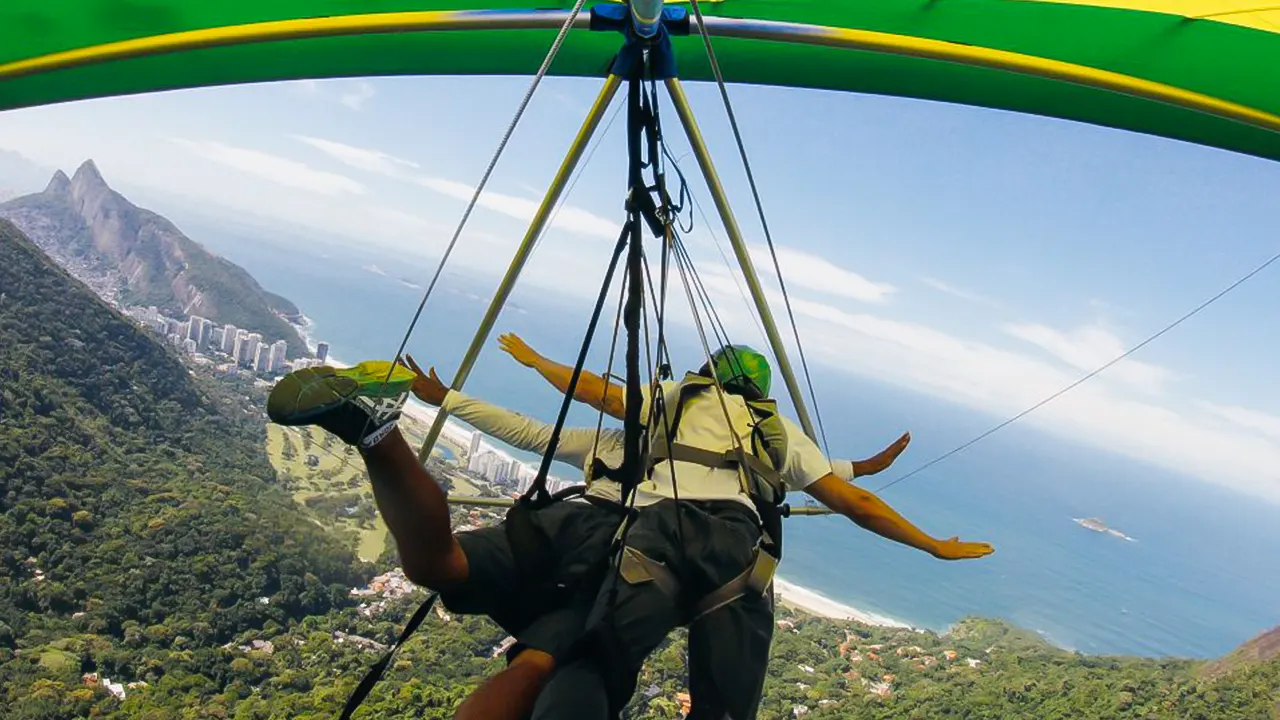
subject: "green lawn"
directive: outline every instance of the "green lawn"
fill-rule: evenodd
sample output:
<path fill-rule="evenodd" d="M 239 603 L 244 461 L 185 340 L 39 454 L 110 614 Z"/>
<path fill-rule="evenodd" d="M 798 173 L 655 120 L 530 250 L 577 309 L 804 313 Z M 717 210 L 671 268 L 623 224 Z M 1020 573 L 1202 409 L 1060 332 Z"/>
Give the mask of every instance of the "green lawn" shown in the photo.
<path fill-rule="evenodd" d="M 372 493 L 363 464 L 356 453 L 347 454 L 343 445 L 324 431 L 308 427 L 288 428 L 268 423 L 266 446 L 270 461 L 283 480 L 289 482 L 293 499 L 302 506 L 318 497 L 344 495 L 356 495 L 372 503 Z M 359 535 L 355 550 L 362 559 L 372 561 L 383 553 L 387 537 L 387 529 L 380 516 L 376 517 L 372 528 L 363 528 L 353 519 L 315 513 L 313 517 L 318 524 L 336 532 L 352 532 Z M 406 417 L 400 424 L 411 445 L 420 446 L 428 428 Z M 455 473 L 452 478 L 455 494 L 476 495 L 481 493 L 471 482 Z M 464 450 L 442 437 L 440 442 L 457 456 Z M 308 464 L 308 456 L 315 456 L 315 465 Z"/>
<path fill-rule="evenodd" d="M 456 475 L 452 478 L 453 488 L 452 494 L 459 495 L 475 495 L 479 494 L 479 490 L 472 484 L 458 475 Z"/>
<path fill-rule="evenodd" d="M 381 554 L 385 546 L 387 535 L 387 529 L 380 515 L 376 518 L 374 530 L 362 530 L 357 553 L 361 559 L 369 561 L 376 560 Z"/>

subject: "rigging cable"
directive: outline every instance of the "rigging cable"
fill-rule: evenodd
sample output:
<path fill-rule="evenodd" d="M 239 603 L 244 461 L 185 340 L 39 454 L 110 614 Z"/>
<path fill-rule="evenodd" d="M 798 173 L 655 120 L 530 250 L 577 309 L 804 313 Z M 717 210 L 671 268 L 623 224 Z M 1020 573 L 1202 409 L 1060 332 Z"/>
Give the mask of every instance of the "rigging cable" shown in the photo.
<path fill-rule="evenodd" d="M 709 367 L 714 368 L 713 354 L 709 346 L 705 330 L 695 302 L 685 265 L 680 255 L 676 255 L 676 263 L 695 324 L 704 352 L 705 360 Z M 726 425 L 727 434 L 732 438 L 734 445 L 734 451 L 742 458 L 747 454 L 740 438 L 734 427 L 725 398 L 726 393 L 720 380 L 718 373 L 714 372 L 709 373 L 713 382 Z M 743 466 L 739 465 L 738 470 L 741 480 L 745 483 L 746 479 L 743 473 L 748 472 Z"/>
<path fill-rule="evenodd" d="M 721 348 L 729 344 L 729 333 L 716 310 L 704 283 L 694 266 L 681 236 L 681 232 L 689 232 L 693 226 L 693 214 L 691 209 L 689 228 L 684 228 L 677 222 L 670 222 L 664 245 L 664 252 L 673 247 L 678 257 L 683 254 L 685 261 L 692 270 L 693 279 L 698 298 L 706 311 L 718 344 Z M 688 184 L 681 169 L 671 158 L 671 154 L 665 141 L 661 141 L 661 155 L 671 162 L 681 183 L 680 197 L 682 202 L 674 211 L 674 219 L 678 220 L 678 214 L 683 208 L 683 203 L 686 198 L 693 199 L 688 189 Z"/>
<path fill-rule="evenodd" d="M 877 494 L 963 451 L 1062 396 L 1108 369 L 1185 322 L 1270 266 L 1280 259 L 1280 253 L 1276 253 L 1257 267 L 1199 305 L 1136 345 L 1130 348 L 1115 358 L 1019 413 L 991 428 L 972 439 L 941 455 L 877 489 Z"/>
<path fill-rule="evenodd" d="M 830 457 L 830 450 L 818 402 L 791 303 L 755 179 L 718 60 L 715 54 L 710 37 L 706 29 L 699 0 L 690 0 L 712 71 L 716 80 L 745 172 L 777 276 L 808 388 L 825 453 Z"/>
<path fill-rule="evenodd" d="M 559 52 L 568 33 L 584 5 L 586 0 L 576 1 L 528 88 L 478 184 L 415 311 L 397 350 L 391 366 L 383 382 L 384 390 L 394 372 L 395 362 L 404 352 L 429 298 L 433 292 L 454 249 L 476 205 L 508 143 L 525 112 L 534 94 Z"/>
<path fill-rule="evenodd" d="M 752 304 L 746 293 L 725 252 L 719 237 L 712 223 L 706 221 L 705 226 L 719 255 L 743 302 L 748 311 L 747 315 L 755 326 L 761 341 L 767 344 L 767 338 L 759 319 L 750 309 Z M 681 179 L 682 183 L 686 182 L 678 160 L 671 156 L 668 146 L 664 143 L 663 151 Z M 688 196 L 696 210 L 704 217 L 711 217 L 706 212 L 695 194 L 689 190 Z M 687 233 L 692 232 L 695 222 L 695 215 L 692 208 L 690 214 L 690 228 L 682 230 Z"/>
<path fill-rule="evenodd" d="M 551 462 L 553 461 L 568 414 L 576 393 L 576 389 L 610 288 L 623 251 L 628 246 L 628 236 L 632 234 L 631 227 L 624 226 L 617 241 L 580 348 L 579 353 L 568 383 L 557 419 L 540 462 L 538 473 L 530 487 L 521 498 L 522 502 L 526 500 L 541 504 L 553 499 L 546 489 L 546 484 Z"/>
<path fill-rule="evenodd" d="M 604 375 L 605 385 L 604 396 L 601 401 L 601 406 L 598 412 L 597 423 L 590 459 L 585 469 L 591 469 L 591 473 L 583 475 L 587 485 L 594 482 L 594 468 L 598 455 L 599 441 L 602 429 L 605 410 L 613 387 L 609 380 L 612 373 L 616 352 L 618 333 L 620 327 L 622 310 L 626 293 L 626 278 L 625 275 L 620 286 L 620 290 L 610 346 L 610 350 Z"/>
<path fill-rule="evenodd" d="M 609 132 L 621 111 L 625 107 L 625 103 L 618 103 L 605 126 L 595 139 L 592 146 L 588 151 L 579 166 L 552 214 L 548 219 L 547 226 L 552 227 L 561 212 L 568 203 L 568 199 L 572 196 L 573 191 L 585 172 L 596 152 L 607 137 Z M 540 234 L 535 241 L 534 250 L 540 247 L 547 233 Z"/>

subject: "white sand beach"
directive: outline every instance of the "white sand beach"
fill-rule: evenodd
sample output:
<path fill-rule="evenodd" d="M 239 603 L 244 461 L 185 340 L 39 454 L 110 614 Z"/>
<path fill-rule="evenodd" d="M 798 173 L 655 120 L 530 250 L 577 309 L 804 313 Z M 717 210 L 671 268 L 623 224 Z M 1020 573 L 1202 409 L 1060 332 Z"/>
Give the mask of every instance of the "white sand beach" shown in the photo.
<path fill-rule="evenodd" d="M 857 609 L 826 597 L 816 592 L 795 584 L 779 576 L 775 580 L 775 590 L 778 600 L 813 614 L 829 618 L 853 620 L 869 625 L 885 627 L 911 628 L 909 624 L 874 613 Z"/>

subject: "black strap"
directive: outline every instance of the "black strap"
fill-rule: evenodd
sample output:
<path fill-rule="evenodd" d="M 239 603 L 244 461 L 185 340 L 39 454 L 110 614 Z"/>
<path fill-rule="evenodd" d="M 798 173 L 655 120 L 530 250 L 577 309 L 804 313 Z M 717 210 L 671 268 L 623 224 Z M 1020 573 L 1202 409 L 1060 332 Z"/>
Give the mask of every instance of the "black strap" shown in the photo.
<path fill-rule="evenodd" d="M 541 460 L 537 474 L 530 487 L 522 497 L 520 501 L 532 502 L 537 509 L 544 506 L 555 500 L 547 490 L 546 485 L 551 463 L 553 461 L 574 395 L 609 289 L 623 250 L 632 231 L 629 223 L 621 231 L 603 282 L 568 385 L 562 403 L 559 413 L 546 449 Z"/>
<path fill-rule="evenodd" d="M 349 720 L 371 691 L 373 687 L 379 680 L 395 654 L 422 623 L 439 598 L 439 593 L 432 593 L 415 612 L 394 644 L 377 663 L 372 666 L 351 695 L 341 715 L 339 720 Z"/>

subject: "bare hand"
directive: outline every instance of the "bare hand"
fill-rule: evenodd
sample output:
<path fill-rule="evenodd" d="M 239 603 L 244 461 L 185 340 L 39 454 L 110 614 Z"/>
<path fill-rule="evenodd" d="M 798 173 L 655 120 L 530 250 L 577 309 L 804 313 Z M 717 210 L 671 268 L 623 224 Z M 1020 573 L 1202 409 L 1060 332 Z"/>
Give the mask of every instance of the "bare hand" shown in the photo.
<path fill-rule="evenodd" d="M 952 537 L 947 540 L 939 541 L 933 553 L 935 557 L 945 560 L 958 560 L 979 558 L 991 554 L 995 550 L 990 544 L 982 542 L 961 542 L 958 537 Z"/>
<path fill-rule="evenodd" d="M 906 432 L 886 448 L 874 456 L 858 463 L 856 468 L 858 476 L 874 475 L 890 467 L 905 450 L 912 439 L 910 433 Z"/>
<path fill-rule="evenodd" d="M 515 333 L 505 333 L 498 338 L 501 349 L 508 353 L 518 362 L 527 367 L 535 367 L 538 361 L 543 358 L 536 352 Z"/>
<path fill-rule="evenodd" d="M 411 355 L 406 354 L 401 362 L 416 374 L 411 389 L 414 395 L 420 400 L 432 406 L 440 406 L 444 401 L 449 389 L 437 376 L 433 366 L 427 374 L 422 371 Z"/>

